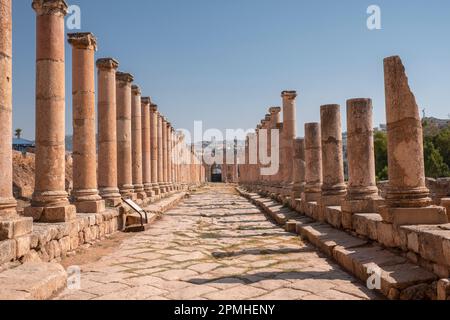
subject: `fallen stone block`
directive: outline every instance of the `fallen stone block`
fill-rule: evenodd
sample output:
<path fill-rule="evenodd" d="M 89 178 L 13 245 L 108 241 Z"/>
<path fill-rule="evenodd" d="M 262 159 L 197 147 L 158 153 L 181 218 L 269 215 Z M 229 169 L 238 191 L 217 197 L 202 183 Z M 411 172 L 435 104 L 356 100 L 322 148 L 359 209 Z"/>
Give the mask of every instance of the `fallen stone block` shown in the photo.
<path fill-rule="evenodd" d="M 50 298 L 54 294 L 66 286 L 67 275 L 64 269 L 61 265 L 54 263 L 26 263 L 16 268 L 7 270 L 1 273 L 0 274 L 0 300 L 21 300 L 25 299 L 36 300 L 42 300 Z"/>

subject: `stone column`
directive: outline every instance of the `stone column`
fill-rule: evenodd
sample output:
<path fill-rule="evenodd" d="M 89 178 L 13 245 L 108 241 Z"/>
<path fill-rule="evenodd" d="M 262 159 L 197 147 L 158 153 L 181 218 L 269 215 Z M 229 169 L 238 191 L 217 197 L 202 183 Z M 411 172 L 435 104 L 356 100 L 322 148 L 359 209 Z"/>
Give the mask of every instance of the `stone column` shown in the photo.
<path fill-rule="evenodd" d="M 296 137 L 296 103 L 297 91 L 282 91 L 283 107 L 283 130 L 281 150 L 282 154 L 281 159 L 283 173 L 282 177 L 282 182 L 287 190 L 284 191 L 289 193 L 293 183 L 292 179 L 293 175 L 292 173 L 293 144 Z"/>
<path fill-rule="evenodd" d="M 269 109 L 270 117 L 270 124 L 269 124 L 271 132 L 273 131 L 271 130 L 278 130 L 278 124 L 280 121 L 280 116 L 281 108 L 279 107 L 272 107 Z M 273 187 L 278 183 L 279 179 L 278 178 L 281 170 L 280 166 L 277 173 L 269 177 L 269 182 L 271 186 L 271 192 L 274 192 Z M 272 141 L 272 138 L 271 140 L 270 139 L 271 143 L 270 149 L 272 155 L 272 151 L 277 144 L 279 149 L 280 144 L 280 140 L 276 141 Z M 281 138 L 280 134 L 278 138 Z M 280 148 L 279 151 L 281 151 Z"/>
<path fill-rule="evenodd" d="M 292 191 L 291 200 L 294 208 L 296 204 L 295 201 L 301 198 L 305 188 L 305 139 L 295 139 L 294 144 L 293 170 L 293 179 L 294 183 Z"/>
<path fill-rule="evenodd" d="M 28 234 L 32 232 L 32 218 L 18 217 L 16 209 L 17 204 L 14 198 L 12 188 L 13 182 L 12 147 L 11 149 L 12 133 L 12 11 L 11 0 L 0 0 L 0 125 L 0 176 L 0 241 L 20 237 Z"/>
<path fill-rule="evenodd" d="M 386 107 L 388 134 L 389 184 L 386 197 L 387 207 L 383 208 L 380 212 L 385 222 L 393 223 L 401 225 L 406 224 L 433 224 L 446 223 L 448 219 L 444 209 L 440 207 L 432 207 L 429 192 L 426 186 L 423 151 L 423 136 L 421 120 L 415 98 L 410 89 L 402 60 L 397 56 L 384 59 Z"/>
<path fill-rule="evenodd" d="M 94 35 L 90 33 L 70 33 L 68 36 L 68 41 L 72 46 L 72 69 L 73 119 L 73 189 L 72 196 L 78 213 L 98 213 L 105 211 L 105 203 L 99 195 L 97 180 L 97 163 L 95 109 L 95 52 L 97 48 L 96 39 Z"/>
<path fill-rule="evenodd" d="M 352 229 L 352 215 L 355 213 L 377 213 L 376 202 L 380 200 L 376 183 L 375 162 L 373 131 L 373 114 L 372 99 L 352 99 L 347 101 L 347 147 L 349 175 L 348 191 L 346 199 L 342 204 L 342 223 L 345 229 Z"/>
<path fill-rule="evenodd" d="M 12 134 L 12 7 L 11 0 L 0 0 L 0 71 L 0 138 L 0 170 L 1 174 L 0 185 L 0 217 L 12 216 L 16 216 L 16 211 L 17 203 L 14 198 L 12 189 L 13 181 L 12 146 L 11 148 Z"/>
<path fill-rule="evenodd" d="M 116 113 L 116 71 L 118 67 L 118 62 L 111 58 L 97 59 L 98 77 L 98 163 L 102 165 L 98 165 L 98 181 L 100 194 L 108 206 L 114 207 L 121 203 L 121 196 L 119 192 L 117 180 L 117 136 Z"/>
<path fill-rule="evenodd" d="M 342 138 L 341 119 L 340 106 L 335 104 L 331 105 L 325 105 L 320 107 L 321 117 L 321 129 L 322 151 L 322 165 L 323 175 L 322 194 L 320 202 L 322 206 L 339 206 L 346 195 L 346 187 L 344 175 L 343 150 Z"/>
<path fill-rule="evenodd" d="M 158 139 L 159 135 L 158 130 L 158 113 L 157 109 L 158 109 L 156 104 L 151 104 L 150 109 L 150 131 L 151 153 L 151 171 L 152 187 L 152 191 L 155 196 L 159 196 L 160 192 L 159 185 L 159 162 Z"/>
<path fill-rule="evenodd" d="M 173 164 L 172 157 L 172 138 L 171 140 L 172 133 L 171 124 L 169 121 L 166 126 L 167 126 L 166 130 L 167 130 L 166 136 L 167 144 L 167 151 L 166 149 L 167 157 L 167 180 L 169 191 L 173 191 L 172 172 L 172 162 Z"/>
<path fill-rule="evenodd" d="M 136 199 L 132 182 L 132 152 L 131 147 L 132 141 L 132 113 L 131 84 L 133 81 L 133 76 L 127 73 L 117 72 L 116 76 L 117 84 L 116 90 L 117 94 L 117 153 L 118 175 L 118 184 L 121 195 L 126 198 Z"/>
<path fill-rule="evenodd" d="M 152 191 L 151 162 L 151 139 L 150 130 L 151 124 L 150 116 L 151 97 L 143 97 L 141 100 L 142 129 L 142 170 L 144 190 L 148 197 L 153 197 L 154 195 Z"/>
<path fill-rule="evenodd" d="M 305 202 L 314 202 L 320 199 L 322 184 L 322 161 L 321 138 L 320 123 L 307 123 L 305 126 L 305 161 L 306 165 L 305 176 L 306 183 L 305 184 L 305 188 L 302 199 Z"/>
<path fill-rule="evenodd" d="M 161 193 L 165 193 L 167 192 L 165 176 L 165 172 L 164 141 L 164 129 L 165 125 L 163 116 L 160 113 L 158 120 L 158 156 L 159 154 L 158 168 L 159 186 L 161 190 Z"/>
<path fill-rule="evenodd" d="M 167 132 L 168 134 L 167 120 L 164 116 L 162 119 L 162 144 L 163 150 L 162 148 L 163 154 L 163 184 L 167 193 L 170 192 L 169 184 L 168 179 L 168 141 Z"/>
<path fill-rule="evenodd" d="M 65 49 L 64 18 L 67 12 L 67 4 L 62 0 L 34 0 L 32 6 L 37 15 L 36 30 L 36 144 L 35 171 L 35 187 L 31 207 L 25 208 L 25 215 L 42 222 L 64 222 L 76 218 L 76 206 L 70 205 L 65 187 Z"/>
<path fill-rule="evenodd" d="M 144 191 L 143 178 L 142 155 L 142 119 L 141 92 L 140 88 L 136 85 L 132 85 L 131 109 L 132 113 L 132 118 L 131 122 L 132 130 L 132 177 L 133 177 L 132 181 L 134 189 L 134 192 L 140 200 L 144 200 L 147 196 Z"/>

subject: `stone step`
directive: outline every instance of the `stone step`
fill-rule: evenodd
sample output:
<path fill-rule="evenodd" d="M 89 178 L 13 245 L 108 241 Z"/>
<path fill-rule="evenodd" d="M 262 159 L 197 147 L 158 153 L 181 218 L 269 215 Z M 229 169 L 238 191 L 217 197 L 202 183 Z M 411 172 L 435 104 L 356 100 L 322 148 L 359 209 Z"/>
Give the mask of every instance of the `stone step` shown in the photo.
<path fill-rule="evenodd" d="M 407 261 L 407 259 L 371 242 L 351 235 L 345 232 L 334 228 L 329 224 L 320 222 L 291 210 L 282 210 L 277 202 L 246 193 L 245 190 L 237 190 L 243 195 L 262 208 L 289 232 L 294 232 L 300 235 L 330 257 L 334 259 L 339 265 L 362 281 L 367 283 L 368 279 L 375 285 L 377 290 L 390 299 L 401 299 L 405 300 L 416 299 L 436 299 L 436 290 L 433 283 L 438 280 L 436 275 L 422 268 Z"/>
<path fill-rule="evenodd" d="M 60 264 L 54 263 L 27 263 L 0 273 L 0 300 L 44 300 L 49 298 L 54 294 L 65 287 L 67 282 L 67 275 L 65 270 Z"/>

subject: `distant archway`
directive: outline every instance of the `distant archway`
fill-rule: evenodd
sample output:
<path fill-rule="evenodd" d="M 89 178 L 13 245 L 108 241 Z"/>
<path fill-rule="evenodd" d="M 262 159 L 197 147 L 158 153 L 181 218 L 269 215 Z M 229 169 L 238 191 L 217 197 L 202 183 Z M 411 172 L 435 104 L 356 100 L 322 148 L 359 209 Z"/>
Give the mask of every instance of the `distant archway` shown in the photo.
<path fill-rule="evenodd" d="M 219 183 L 222 182 L 222 169 L 220 165 L 216 164 L 215 164 L 211 166 L 211 182 L 215 183 Z"/>

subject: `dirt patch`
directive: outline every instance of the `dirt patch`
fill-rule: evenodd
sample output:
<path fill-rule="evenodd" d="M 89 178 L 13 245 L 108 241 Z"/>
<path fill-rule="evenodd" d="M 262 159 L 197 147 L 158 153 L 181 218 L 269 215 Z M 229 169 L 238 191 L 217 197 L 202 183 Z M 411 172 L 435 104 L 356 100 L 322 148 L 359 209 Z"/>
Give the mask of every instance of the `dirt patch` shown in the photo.
<path fill-rule="evenodd" d="M 135 236 L 135 234 L 118 232 L 108 238 L 97 243 L 93 245 L 88 248 L 82 248 L 78 250 L 75 255 L 64 258 L 60 263 L 65 268 L 76 265 L 79 266 L 90 263 L 95 262 L 99 260 L 103 257 L 116 251 L 124 240 L 128 239 Z"/>

